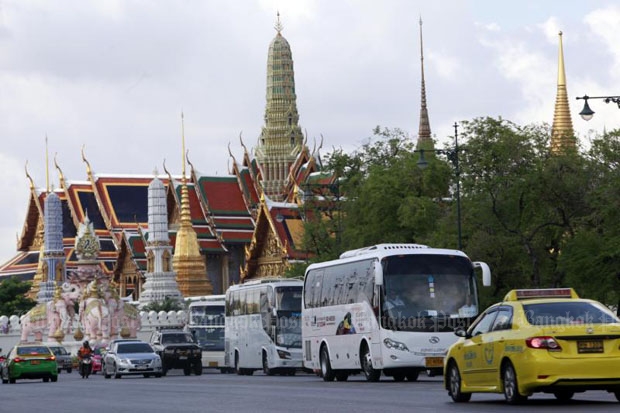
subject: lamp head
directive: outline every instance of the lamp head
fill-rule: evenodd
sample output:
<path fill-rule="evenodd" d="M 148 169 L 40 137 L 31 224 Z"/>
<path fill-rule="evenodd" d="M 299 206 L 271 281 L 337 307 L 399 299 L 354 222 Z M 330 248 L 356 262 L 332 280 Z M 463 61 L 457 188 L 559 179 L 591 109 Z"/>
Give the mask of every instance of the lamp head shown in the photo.
<path fill-rule="evenodd" d="M 424 155 L 424 151 L 422 148 L 419 152 L 420 154 L 419 159 L 416 164 L 418 168 L 422 170 L 428 167 L 428 162 L 425 160 Z"/>
<path fill-rule="evenodd" d="M 582 110 L 579 114 L 582 118 L 583 119 L 587 121 L 591 120 L 595 112 L 589 107 L 588 101 L 588 97 L 587 95 L 582 98 L 585 101 L 584 106 Z"/>

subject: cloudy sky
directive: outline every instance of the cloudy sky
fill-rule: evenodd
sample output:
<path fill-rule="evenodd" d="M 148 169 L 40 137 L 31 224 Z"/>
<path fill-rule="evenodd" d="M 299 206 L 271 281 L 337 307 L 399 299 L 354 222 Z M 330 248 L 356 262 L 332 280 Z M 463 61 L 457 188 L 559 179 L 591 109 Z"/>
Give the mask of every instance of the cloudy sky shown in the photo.
<path fill-rule="evenodd" d="M 224 175 L 229 171 L 228 143 L 240 158 L 239 134 L 249 148 L 255 146 L 262 125 L 265 103 L 266 61 L 277 9 L 293 53 L 300 123 L 310 143 L 324 136 L 324 151 L 336 146 L 352 151 L 368 139 L 374 126 L 399 127 L 416 137 L 419 119 L 420 83 L 419 17 L 423 19 L 426 87 L 432 132 L 440 146 L 450 138 L 453 122 L 480 116 L 500 116 L 520 124 L 552 122 L 557 80 L 558 32 L 562 29 L 568 88 L 573 122 L 584 146 L 590 133 L 620 127 L 620 110 L 599 100 L 590 102 L 596 114 L 588 124 L 577 116 L 582 106 L 574 97 L 620 94 L 620 4 L 611 0 L 428 1 L 408 0 L 219 0 L 0 0 L 0 263 L 14 255 L 17 237 L 23 227 L 29 190 L 24 171 L 25 161 L 37 186 L 45 187 L 45 136 L 48 135 L 50 159 L 55 155 L 68 180 L 85 180 L 86 172 L 80 153 L 82 145 L 95 173 L 149 174 L 165 162 L 172 174 L 181 172 L 181 111 L 185 113 L 185 138 L 191 161 L 201 173 Z M 58 185 L 57 173 L 51 169 L 52 184 Z"/>

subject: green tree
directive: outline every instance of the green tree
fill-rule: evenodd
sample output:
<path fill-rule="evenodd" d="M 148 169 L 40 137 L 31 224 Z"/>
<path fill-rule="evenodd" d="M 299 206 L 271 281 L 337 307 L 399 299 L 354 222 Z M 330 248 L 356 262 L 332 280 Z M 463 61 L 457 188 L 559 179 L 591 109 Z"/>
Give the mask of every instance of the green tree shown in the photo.
<path fill-rule="evenodd" d="M 179 301 L 167 297 L 161 301 L 155 301 L 148 304 L 141 309 L 144 311 L 153 311 L 157 312 L 164 311 L 166 312 L 171 311 L 175 311 L 184 310 L 185 306 L 183 302 Z"/>
<path fill-rule="evenodd" d="M 558 267 L 558 260 L 567 242 L 574 236 L 582 216 L 589 213 L 587 175 L 584 159 L 576 153 L 563 155 L 549 155 L 549 132 L 546 126 L 529 125 L 524 127 L 502 119 L 481 118 L 464 123 L 467 146 L 462 160 L 465 221 L 467 238 L 466 247 L 469 254 L 486 259 L 495 274 L 493 296 L 498 299 L 506 291 L 513 288 L 550 287 L 564 284 L 565 271 Z"/>
<path fill-rule="evenodd" d="M 574 231 L 574 236 L 568 241 L 559 258 L 559 267 L 566 275 L 565 280 L 569 286 L 574 286 L 581 295 L 595 299 L 610 305 L 620 305 L 620 210 L 618 206 L 620 202 L 620 136 L 620 130 L 616 130 L 595 138 L 587 155 L 587 181 L 582 184 L 587 193 L 586 197 L 589 207 L 588 213 L 582 216 L 578 226 Z"/>
<path fill-rule="evenodd" d="M 36 305 L 36 301 L 27 298 L 25 294 L 31 289 L 31 282 L 26 282 L 22 281 L 16 277 L 12 277 L 0 283 L 0 315 L 5 315 L 7 316 L 24 314 Z"/>

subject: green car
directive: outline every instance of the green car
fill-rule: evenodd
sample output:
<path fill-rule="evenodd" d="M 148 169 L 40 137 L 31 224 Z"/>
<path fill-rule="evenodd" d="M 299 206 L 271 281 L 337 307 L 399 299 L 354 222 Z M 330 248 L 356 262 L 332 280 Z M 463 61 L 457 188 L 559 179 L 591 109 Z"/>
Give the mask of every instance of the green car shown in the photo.
<path fill-rule="evenodd" d="M 15 346 L 9 353 L 0 370 L 0 376 L 4 384 L 9 383 L 13 384 L 18 379 L 41 379 L 45 382 L 51 381 L 56 383 L 58 376 L 58 368 L 55 356 L 50 349 L 46 346 L 38 344 L 21 344 Z"/>

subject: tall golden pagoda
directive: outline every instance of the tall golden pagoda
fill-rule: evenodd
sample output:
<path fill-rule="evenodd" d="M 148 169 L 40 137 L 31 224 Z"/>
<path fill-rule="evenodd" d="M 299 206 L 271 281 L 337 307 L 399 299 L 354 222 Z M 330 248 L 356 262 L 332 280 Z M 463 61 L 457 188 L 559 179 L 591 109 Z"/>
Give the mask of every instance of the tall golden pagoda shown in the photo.
<path fill-rule="evenodd" d="M 562 33 L 560 30 L 559 35 L 558 75 L 557 91 L 554 116 L 551 134 L 551 139 L 550 150 L 552 154 L 561 154 L 574 151 L 576 150 L 576 141 L 571 118 L 567 92 L 562 40 Z"/>
<path fill-rule="evenodd" d="M 421 99 L 420 116 L 418 138 L 416 146 L 416 149 L 433 150 L 434 148 L 434 143 L 431 136 L 431 131 L 428 113 L 425 87 L 424 66 L 423 49 L 422 26 L 422 20 L 421 17 L 419 21 L 420 29 L 420 42 L 421 64 Z"/>
<path fill-rule="evenodd" d="M 269 47 L 267 69 L 267 77 L 266 106 L 264 118 L 265 121 L 256 151 L 256 156 L 261 167 L 263 192 L 271 199 L 278 201 L 283 200 L 291 166 L 300 153 L 303 147 L 303 135 L 298 124 L 299 116 L 297 109 L 292 53 L 289 43 L 281 34 L 283 27 L 280 21 L 278 12 L 275 28 L 277 32 Z"/>
<path fill-rule="evenodd" d="M 190 211 L 190 204 L 186 178 L 185 155 L 185 147 L 183 117 L 182 114 L 182 140 L 183 156 L 182 171 L 181 204 L 180 223 L 176 238 L 173 260 L 173 268 L 176 273 L 176 280 L 180 291 L 183 297 L 205 295 L 209 295 L 213 293 L 213 287 L 207 276 L 206 264 L 204 259 L 200 252 L 197 235 L 192 225 Z"/>

